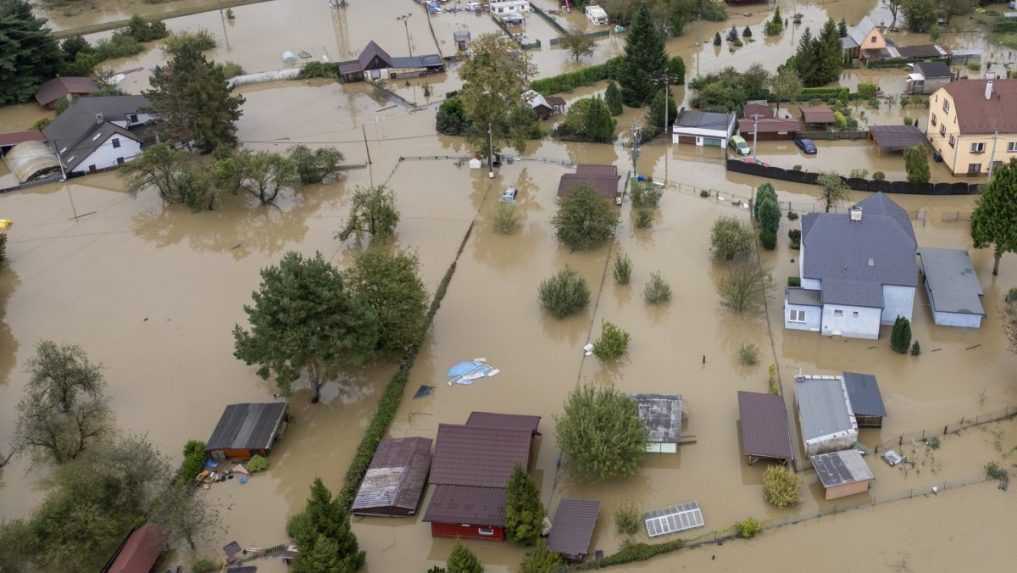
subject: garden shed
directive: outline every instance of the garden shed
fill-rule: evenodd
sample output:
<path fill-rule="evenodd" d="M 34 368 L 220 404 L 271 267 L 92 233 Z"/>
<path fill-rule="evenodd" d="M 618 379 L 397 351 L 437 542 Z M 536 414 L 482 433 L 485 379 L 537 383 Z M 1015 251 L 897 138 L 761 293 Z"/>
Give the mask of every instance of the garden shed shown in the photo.
<path fill-rule="evenodd" d="M 985 313 L 982 303 L 983 291 L 970 258 L 966 250 L 958 249 L 932 248 L 926 247 L 918 250 L 919 257 L 924 277 L 924 284 L 929 300 L 935 324 L 942 326 L 949 326 L 971 328 L 980 328 Z"/>
<path fill-rule="evenodd" d="M 563 174 L 560 179 L 557 193 L 558 197 L 564 197 L 570 195 L 581 187 L 589 187 L 597 194 L 614 203 L 618 197 L 620 176 L 615 165 L 579 164 L 576 168 L 576 172 Z"/>
<path fill-rule="evenodd" d="M 858 451 L 852 449 L 811 456 L 811 462 L 825 491 L 825 500 L 832 500 L 868 491 L 870 485 L 874 478 L 873 474 Z"/>
<path fill-rule="evenodd" d="M 805 453 L 810 456 L 839 450 L 851 447 L 858 439 L 858 427 L 844 381 L 842 376 L 800 375 L 795 378 L 795 399 L 798 406 L 800 427 Z"/>
<path fill-rule="evenodd" d="M 566 498 L 561 500 L 555 514 L 548 540 L 548 545 L 550 549 L 560 554 L 569 561 L 583 561 L 588 553 L 599 512 L 600 502 L 595 500 L 570 499 Z"/>
<path fill-rule="evenodd" d="M 808 106 L 801 106 L 800 113 L 803 123 L 809 126 L 823 128 L 832 125 L 837 122 L 833 111 L 827 104 L 816 104 Z"/>
<path fill-rule="evenodd" d="M 843 375 L 845 384 L 851 404 L 852 410 L 859 427 L 880 428 L 886 411 L 875 375 L 850 372 L 844 372 Z"/>
<path fill-rule="evenodd" d="M 791 440 L 786 409 L 783 398 L 774 394 L 739 391 L 737 395 L 738 399 L 742 453 L 747 456 L 750 464 L 761 459 L 789 462 L 794 462 L 794 451 Z"/>
<path fill-rule="evenodd" d="M 637 394 L 632 396 L 637 404 L 640 419 L 646 427 L 648 434 L 646 449 L 647 453 L 677 453 L 677 449 L 680 438 L 682 421 L 682 400 L 680 395 L 660 394 Z"/>
<path fill-rule="evenodd" d="M 926 140 L 923 132 L 917 126 L 899 125 L 878 125 L 869 127 L 869 135 L 881 152 L 902 152 L 914 146 L 924 146 Z"/>
<path fill-rule="evenodd" d="M 385 516 L 407 516 L 415 514 L 423 493 L 431 463 L 431 439 L 419 437 L 385 439 L 380 442 L 352 505 L 352 513 L 356 515 Z"/>
<path fill-rule="evenodd" d="M 115 554 L 103 568 L 100 573 L 148 573 L 153 567 L 165 548 L 168 537 L 165 531 L 156 525 L 149 522 L 134 529 L 125 539 Z"/>
<path fill-rule="evenodd" d="M 275 441 L 285 431 L 287 407 L 286 402 L 273 402 L 269 403 L 240 403 L 227 406 L 206 445 L 206 454 L 214 460 L 247 460 L 255 455 L 268 456 Z"/>

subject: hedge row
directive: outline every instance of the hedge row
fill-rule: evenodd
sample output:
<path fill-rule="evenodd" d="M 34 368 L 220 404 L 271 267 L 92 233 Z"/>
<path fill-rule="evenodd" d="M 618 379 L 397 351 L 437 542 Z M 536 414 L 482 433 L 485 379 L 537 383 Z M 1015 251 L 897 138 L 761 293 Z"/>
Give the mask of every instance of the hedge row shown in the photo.
<path fill-rule="evenodd" d="M 659 555 L 676 551 L 683 549 L 687 543 L 682 539 L 677 539 L 667 542 L 654 544 L 640 543 L 630 543 L 625 545 L 618 551 L 599 560 L 589 560 L 577 566 L 575 570 L 597 569 L 607 567 L 648 560 Z"/>
<path fill-rule="evenodd" d="M 529 87 L 543 95 L 551 95 L 556 93 L 569 92 L 577 88 L 594 84 L 598 82 L 610 79 L 617 79 L 623 62 L 623 57 L 619 56 L 609 60 L 603 64 L 591 66 L 577 71 L 532 81 Z"/>

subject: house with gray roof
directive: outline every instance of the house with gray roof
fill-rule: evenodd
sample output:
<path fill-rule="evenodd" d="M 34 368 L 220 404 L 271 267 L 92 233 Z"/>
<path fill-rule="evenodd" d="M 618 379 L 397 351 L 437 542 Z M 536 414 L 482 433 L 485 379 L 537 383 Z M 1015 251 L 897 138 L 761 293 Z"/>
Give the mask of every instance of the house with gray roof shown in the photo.
<path fill-rule="evenodd" d="M 858 425 L 843 376 L 800 375 L 795 377 L 795 401 L 798 409 L 799 423 L 805 453 L 809 456 L 846 449 L 852 446 L 858 440 Z"/>
<path fill-rule="evenodd" d="M 141 153 L 142 139 L 134 129 L 155 121 L 155 115 L 150 112 L 148 99 L 143 96 L 132 95 L 128 96 L 109 96 L 79 97 L 43 130 L 50 147 L 54 150 L 66 177 L 80 175 L 115 167 L 129 161 Z"/>
<path fill-rule="evenodd" d="M 924 282 L 935 324 L 942 326 L 949 326 L 971 328 L 980 328 L 985 312 L 982 303 L 983 291 L 967 251 L 962 249 L 922 248 L 918 252 L 924 278 Z"/>
<path fill-rule="evenodd" d="M 785 292 L 785 329 L 819 332 L 826 336 L 839 336 L 878 340 L 881 325 L 892 325 L 898 316 L 912 319 L 915 290 L 918 283 L 918 270 L 915 258 L 917 245 L 908 213 L 884 194 L 877 193 L 851 207 L 848 213 L 813 213 L 802 216 L 802 234 L 799 261 L 801 286 L 787 288 Z"/>
<path fill-rule="evenodd" d="M 338 63 L 339 75 L 342 81 L 349 82 L 417 77 L 426 74 L 443 72 L 446 66 L 440 54 L 431 54 L 401 57 L 393 57 L 373 41 L 369 41 L 367 45 L 357 59 Z"/>
<path fill-rule="evenodd" d="M 672 129 L 673 144 L 686 143 L 692 143 L 700 147 L 704 146 L 726 148 L 728 141 L 736 127 L 736 115 L 732 113 L 707 112 L 682 108 L 674 122 Z"/>

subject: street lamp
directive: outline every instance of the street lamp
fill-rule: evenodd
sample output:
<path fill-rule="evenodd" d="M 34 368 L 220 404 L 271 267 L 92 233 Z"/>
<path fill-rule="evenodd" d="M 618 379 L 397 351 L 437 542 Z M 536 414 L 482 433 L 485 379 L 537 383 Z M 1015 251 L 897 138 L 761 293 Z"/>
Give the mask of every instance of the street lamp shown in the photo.
<path fill-rule="evenodd" d="M 410 56 L 412 56 L 412 47 L 410 41 L 410 37 L 408 31 L 408 19 L 414 14 L 410 13 L 400 16 L 396 17 L 397 21 L 402 21 L 404 25 L 409 53 Z"/>

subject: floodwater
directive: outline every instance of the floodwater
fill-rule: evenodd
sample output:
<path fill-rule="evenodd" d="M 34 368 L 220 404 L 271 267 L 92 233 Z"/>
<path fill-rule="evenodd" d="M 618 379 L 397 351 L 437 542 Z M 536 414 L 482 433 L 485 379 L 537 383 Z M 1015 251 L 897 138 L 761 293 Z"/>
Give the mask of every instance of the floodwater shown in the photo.
<path fill-rule="evenodd" d="M 977 479 L 986 460 L 1006 458 L 1017 439 L 1013 422 L 950 435 L 935 453 L 913 448 L 921 470 L 908 473 L 871 461 L 877 480 L 870 495 L 831 504 L 822 500 L 814 475 L 806 473 L 802 504 L 793 510 L 773 510 L 761 499 L 761 466 L 746 466 L 738 448 L 736 390 L 765 391 L 768 364 L 778 363 L 788 406 L 794 373 L 857 370 L 877 374 L 889 413 L 882 430 L 864 430 L 861 441 L 873 445 L 1017 404 L 1013 375 L 1017 357 L 1008 351 L 997 317 L 1002 294 L 1017 283 L 1017 262 L 1006 257 L 999 277 L 991 277 L 991 253 L 972 251 L 988 315 L 980 331 L 934 327 L 924 293 L 917 300 L 913 329 L 925 352 L 919 357 L 893 355 L 886 332 L 877 344 L 782 331 L 781 287 L 798 266 L 785 236 L 796 223 L 783 220 L 778 251 L 760 254 L 776 283 L 766 316 L 736 317 L 721 308 L 715 286 L 727 269 L 709 259 L 709 228 L 719 216 L 749 217 L 733 200 L 747 199 L 762 180 L 725 171 L 720 151 L 656 143 L 642 146 L 637 172 L 671 181 L 651 230 L 636 230 L 627 204 L 615 243 L 590 252 L 572 253 L 558 245 L 550 225 L 563 161 L 609 163 L 630 171 L 629 150 L 619 145 L 531 142 L 524 160 L 504 166 L 493 180 L 447 160 L 411 158 L 470 154 L 462 140 L 433 134 L 435 103 L 459 83 L 456 71 L 387 87 L 422 108 L 403 105 L 370 86 L 306 80 L 249 86 L 237 134 L 244 146 L 282 151 L 297 143 L 338 148 L 353 166 L 336 185 L 312 186 L 268 209 L 235 198 L 210 214 L 165 205 L 151 189 L 132 196 L 116 173 L 100 174 L 0 197 L 0 217 L 14 219 L 8 250 L 10 265 L 0 273 L 0 444 L 11 436 L 33 346 L 43 338 L 78 344 L 104 366 L 119 428 L 145 434 L 176 463 L 185 440 L 206 438 L 226 403 L 271 399 L 273 389 L 232 356 L 232 330 L 258 281 L 258 271 L 292 249 L 346 265 L 356 246 L 338 244 L 333 237 L 348 211 L 350 191 L 358 185 L 388 183 L 402 213 L 396 244 L 417 253 L 424 282 L 432 293 L 472 222 L 474 227 L 440 311 L 414 368 L 391 436 L 434 436 L 438 423 L 462 423 L 473 409 L 540 415 L 542 435 L 531 472 L 551 513 L 563 497 L 595 497 L 603 502 L 593 547 L 611 552 L 621 545 L 610 516 L 620 503 L 632 502 L 647 510 L 694 499 L 703 506 L 709 531 L 748 517 L 779 520 L 882 499 L 947 480 Z M 681 568 L 776 571 L 792 552 L 801 569 L 846 571 L 863 564 L 877 570 L 942 570 L 942 565 L 975 558 L 980 570 L 1004 570 L 1009 545 L 997 538 L 1013 509 L 1013 496 L 979 484 L 932 498 L 881 506 L 769 532 L 758 540 L 676 554 L 637 567 L 656 572 Z M 302 390 L 290 400 L 295 420 L 271 458 L 272 468 L 244 485 L 228 481 L 206 493 L 221 509 L 223 526 L 201 551 L 210 554 L 232 539 L 254 548 L 285 542 L 285 519 L 302 507 L 310 482 L 320 475 L 331 488 L 339 484 L 393 366 L 385 364 L 347 374 L 314 406 Z M 452 50 L 451 33 L 460 26 L 486 30 L 490 17 L 462 13 L 433 16 L 437 48 L 423 11 L 413 3 L 373 2 L 333 12 L 322 3 L 281 0 L 234 9 L 237 19 L 224 28 L 216 12 L 170 20 L 171 30 L 208 29 L 221 39 L 212 59 L 240 63 L 251 72 L 279 67 L 283 49 L 350 59 L 372 38 L 395 55 L 405 55 L 407 28 L 414 53 Z M 560 469 L 553 419 L 576 384 L 612 384 L 624 391 L 681 393 L 688 409 L 684 432 L 698 439 L 675 455 L 650 456 L 630 481 L 595 485 L 574 484 Z M 765 8 L 731 8 L 731 22 L 696 24 L 667 48 L 684 56 L 691 75 L 754 61 L 773 69 L 795 48 L 789 34 L 769 45 L 760 32 Z M 453 542 L 433 539 L 419 518 L 354 520 L 371 571 L 421 570 L 446 558 Z M 973 197 L 895 197 L 911 213 L 920 245 L 966 248 Z M 844 173 L 862 167 L 902 178 L 903 160 L 877 155 L 865 142 L 821 142 L 819 159 L 802 157 L 788 142 L 760 143 L 759 159 L 782 166 L 815 164 Z M 535 299 L 538 283 L 566 265 L 581 273 L 592 286 L 595 304 L 580 315 L 560 322 L 543 315 Z M 31 468 L 23 457 L 0 474 L 0 519 L 28 515 L 42 497 L 46 467 Z M 606 319 L 632 334 L 629 356 L 608 369 L 580 350 Z M 483 355 L 503 373 L 470 386 L 448 388 L 444 371 L 456 361 Z M 492 222 L 498 194 L 508 184 L 519 188 L 520 231 L 507 236 L 494 233 Z M 814 29 L 828 14 L 854 22 L 877 6 L 870 1 L 797 5 Z M 752 25 L 757 41 L 734 53 L 695 43 L 733 25 Z M 523 552 L 506 544 L 470 543 L 491 572 L 513 571 Z M 802 212 L 819 209 L 817 188 L 774 182 L 782 203 Z M 673 302 L 657 309 L 644 304 L 641 292 L 651 272 L 660 272 L 673 288 Z M 0 109 L 3 128 L 24 129 L 46 114 L 31 105 Z M 900 88 L 901 71 L 847 71 L 843 82 L 875 81 L 888 93 Z M 532 56 L 542 76 L 572 67 L 571 56 L 546 46 Z M 615 286 L 606 265 L 620 251 L 633 259 L 632 285 Z M 870 550 L 833 563 L 823 541 L 837 537 Z M 760 365 L 746 369 L 734 357 L 742 343 L 760 347 Z M 115 69 L 156 66 L 164 58 L 157 47 Z M 591 62 L 620 52 L 620 40 L 606 37 Z M 526 32 L 535 38 L 551 27 L 531 14 Z M 144 71 L 128 75 L 128 91 L 140 91 L 148 82 Z M 888 122 L 900 108 L 887 106 L 865 112 Z M 624 132 L 643 112 L 627 109 L 618 129 Z M 436 387 L 430 398 L 411 399 L 422 383 Z M 593 86 L 566 95 L 570 99 L 605 89 Z M 573 12 L 566 21 L 581 30 L 583 19 Z M 262 570 L 283 571 L 282 565 L 269 561 Z M 405 29 L 395 17 L 412 12 Z"/>

